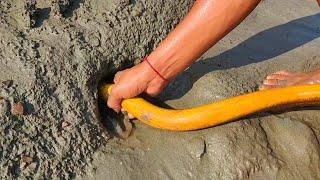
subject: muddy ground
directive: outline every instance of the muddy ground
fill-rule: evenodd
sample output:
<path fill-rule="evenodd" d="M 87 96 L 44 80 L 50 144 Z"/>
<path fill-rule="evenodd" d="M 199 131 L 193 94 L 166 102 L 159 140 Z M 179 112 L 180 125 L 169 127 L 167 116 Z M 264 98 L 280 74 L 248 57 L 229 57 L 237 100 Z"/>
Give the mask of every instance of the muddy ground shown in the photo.
<path fill-rule="evenodd" d="M 312 107 L 284 112 L 264 112 L 239 121 L 204 130 L 178 133 L 155 129 L 135 121 L 133 134 L 126 140 L 118 139 L 110 132 L 117 121 L 105 117 L 99 108 L 97 89 L 98 84 L 116 71 L 137 63 L 157 45 L 188 10 L 192 4 L 192 0 L 147 1 L 143 0 L 110 0 L 106 1 L 92 0 L 57 0 L 19 1 L 0 0 L 0 79 L 2 83 L 0 91 L 0 170 L 0 179 L 23 178 L 88 179 L 320 179 L 320 112 L 317 107 Z M 320 67 L 320 14 L 316 2 L 295 0 L 287 1 L 268 0 L 261 3 L 257 9 L 235 30 L 205 54 L 191 67 L 178 77 L 159 98 L 170 106 L 178 108 L 190 107 L 249 92 L 255 91 L 265 76 L 269 73 L 283 69 L 295 71 L 309 71 Z"/>

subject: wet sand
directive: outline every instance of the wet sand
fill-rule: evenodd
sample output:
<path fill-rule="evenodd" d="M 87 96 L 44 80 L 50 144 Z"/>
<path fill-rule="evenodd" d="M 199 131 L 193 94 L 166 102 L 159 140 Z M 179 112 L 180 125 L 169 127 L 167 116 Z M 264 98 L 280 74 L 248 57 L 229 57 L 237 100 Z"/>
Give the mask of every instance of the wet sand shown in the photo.
<path fill-rule="evenodd" d="M 115 124 L 116 120 L 103 118 L 98 106 L 97 87 L 100 81 L 117 71 L 138 62 L 160 42 L 192 5 L 192 1 L 167 1 L 163 4 L 159 1 L 136 1 L 122 0 L 98 1 L 92 0 L 36 1 L 18 1 L 13 4 L 6 0 L 0 2 L 0 81 L 13 80 L 1 85 L 0 116 L 0 157 L 1 179 L 22 178 L 40 178 L 118 179 L 319 179 L 320 163 L 320 113 L 316 107 L 278 113 L 272 112 L 265 112 L 231 123 L 198 131 L 177 133 L 155 129 L 134 120 L 135 131 L 127 140 L 117 139 L 108 131 L 109 126 Z M 316 3 L 294 0 L 290 3 L 271 0 L 262 3 L 244 22 L 225 38 L 200 58 L 197 62 L 178 77 L 159 98 L 172 107 L 181 108 L 191 107 L 244 93 L 255 91 L 267 74 L 284 69 L 295 71 L 309 71 L 320 67 L 319 47 L 320 43 L 320 13 Z M 17 113 L 13 110 L 18 102 L 22 102 L 24 107 L 23 115 Z"/>

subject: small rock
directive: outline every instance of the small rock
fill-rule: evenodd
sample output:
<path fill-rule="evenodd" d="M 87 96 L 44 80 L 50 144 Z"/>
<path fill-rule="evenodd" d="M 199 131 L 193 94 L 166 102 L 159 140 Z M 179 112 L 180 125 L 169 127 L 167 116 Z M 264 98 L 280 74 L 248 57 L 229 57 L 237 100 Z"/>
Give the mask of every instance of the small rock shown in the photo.
<path fill-rule="evenodd" d="M 13 83 L 13 81 L 11 80 L 5 80 L 7 81 L 4 81 L 1 83 L 7 87 L 10 87 Z"/>
<path fill-rule="evenodd" d="M 33 158 L 27 155 L 22 155 L 21 160 L 20 168 L 23 169 L 24 169 L 28 166 L 33 162 Z"/>
<path fill-rule="evenodd" d="M 70 124 L 70 123 L 66 121 L 63 121 L 61 126 L 63 127 L 61 128 L 66 128 L 71 125 Z"/>
<path fill-rule="evenodd" d="M 12 114 L 17 115 L 24 115 L 25 111 L 24 104 L 23 102 L 19 102 L 15 104 L 14 104 L 12 108 Z"/>

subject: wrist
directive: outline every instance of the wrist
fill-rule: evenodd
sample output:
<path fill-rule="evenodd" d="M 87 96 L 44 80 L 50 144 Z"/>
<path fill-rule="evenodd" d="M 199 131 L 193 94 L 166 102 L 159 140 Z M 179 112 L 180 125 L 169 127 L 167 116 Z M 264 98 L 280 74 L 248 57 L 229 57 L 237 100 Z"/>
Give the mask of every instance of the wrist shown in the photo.
<path fill-rule="evenodd" d="M 179 59 L 176 55 L 171 52 L 167 53 L 162 53 L 155 51 L 148 56 L 148 61 L 153 68 L 161 75 L 158 76 L 161 76 L 168 81 L 172 80 L 175 77 L 182 71 L 185 69 L 179 70 L 179 67 L 176 65 L 178 65 Z"/>
<path fill-rule="evenodd" d="M 144 61 L 139 64 L 141 66 L 143 73 L 144 78 L 146 78 L 145 82 L 149 83 L 148 84 L 152 81 L 152 82 L 156 82 L 160 85 L 163 85 L 168 83 L 169 81 L 164 79 L 159 76 L 159 74 L 146 62 Z"/>
<path fill-rule="evenodd" d="M 149 59 L 147 55 L 143 60 L 143 62 L 148 64 L 149 66 L 158 76 L 159 77 L 164 81 L 168 82 L 170 80 L 167 79 L 155 68 L 153 66 L 149 61 Z"/>

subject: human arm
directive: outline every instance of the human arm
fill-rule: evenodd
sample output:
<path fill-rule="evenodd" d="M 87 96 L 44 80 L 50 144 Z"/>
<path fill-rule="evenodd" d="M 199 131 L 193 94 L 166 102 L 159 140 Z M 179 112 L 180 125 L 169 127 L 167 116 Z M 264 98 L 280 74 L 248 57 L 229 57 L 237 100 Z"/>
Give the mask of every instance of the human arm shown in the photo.
<path fill-rule="evenodd" d="M 148 57 L 150 65 L 169 81 L 189 66 L 206 51 L 220 40 L 234 28 L 256 7 L 260 0 L 227 0 L 223 1 L 217 0 L 197 0 L 187 15 L 179 24 L 158 46 Z M 146 63 L 142 63 L 132 68 L 122 71 L 117 74 L 114 81 L 114 85 L 110 96 L 108 100 L 108 106 L 117 111 L 121 110 L 121 101 L 126 98 L 130 98 L 138 95 L 144 92 L 152 96 L 159 94 L 168 83 L 169 82 L 164 80 Z"/>

